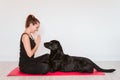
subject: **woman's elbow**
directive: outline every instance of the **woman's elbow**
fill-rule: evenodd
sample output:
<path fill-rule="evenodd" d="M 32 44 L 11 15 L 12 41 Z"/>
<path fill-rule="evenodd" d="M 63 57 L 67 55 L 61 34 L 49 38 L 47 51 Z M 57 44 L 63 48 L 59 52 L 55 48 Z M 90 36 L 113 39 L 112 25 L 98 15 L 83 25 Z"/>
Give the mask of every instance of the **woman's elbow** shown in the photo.
<path fill-rule="evenodd" d="M 30 59 L 33 55 L 32 53 L 31 53 L 29 53 L 27 54 Z"/>

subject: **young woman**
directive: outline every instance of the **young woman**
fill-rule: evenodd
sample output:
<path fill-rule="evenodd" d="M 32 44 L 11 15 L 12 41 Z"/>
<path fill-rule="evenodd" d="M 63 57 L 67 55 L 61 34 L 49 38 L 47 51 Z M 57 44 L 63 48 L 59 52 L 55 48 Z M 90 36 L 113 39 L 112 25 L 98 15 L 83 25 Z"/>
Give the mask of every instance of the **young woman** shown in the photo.
<path fill-rule="evenodd" d="M 49 66 L 47 62 L 49 57 L 49 54 L 47 54 L 40 56 L 36 58 L 34 58 L 35 53 L 37 50 L 39 46 L 40 42 L 40 36 L 39 34 L 35 40 L 31 34 L 34 34 L 37 30 L 38 32 L 38 30 L 40 26 L 40 21 L 33 15 L 28 15 L 27 20 L 26 18 L 25 30 L 21 36 L 20 45 L 20 51 L 19 64 L 19 68 L 21 72 L 32 74 L 44 74 L 48 72 L 49 70 Z"/>

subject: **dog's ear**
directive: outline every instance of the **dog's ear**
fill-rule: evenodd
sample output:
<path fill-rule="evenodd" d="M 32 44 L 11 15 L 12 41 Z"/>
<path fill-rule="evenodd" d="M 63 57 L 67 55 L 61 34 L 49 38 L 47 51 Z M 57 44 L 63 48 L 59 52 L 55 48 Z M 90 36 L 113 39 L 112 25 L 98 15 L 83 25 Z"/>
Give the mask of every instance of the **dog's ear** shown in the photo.
<path fill-rule="evenodd" d="M 57 44 L 59 44 L 59 48 L 63 53 L 63 51 L 62 47 L 60 43 Z"/>
<path fill-rule="evenodd" d="M 53 42 L 55 42 L 58 46 L 58 51 L 62 52 L 63 54 L 63 50 L 61 45 L 59 41 L 57 40 L 53 40 Z"/>

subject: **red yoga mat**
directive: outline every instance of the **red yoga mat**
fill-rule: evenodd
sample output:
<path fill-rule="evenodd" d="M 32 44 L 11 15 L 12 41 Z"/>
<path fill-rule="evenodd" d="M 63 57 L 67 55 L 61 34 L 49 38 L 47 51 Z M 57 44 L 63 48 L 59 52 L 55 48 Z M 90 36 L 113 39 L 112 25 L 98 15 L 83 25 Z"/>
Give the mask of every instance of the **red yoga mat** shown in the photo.
<path fill-rule="evenodd" d="M 7 76 L 72 76 L 70 75 L 75 76 L 87 76 L 100 75 L 105 75 L 105 73 L 103 72 L 99 72 L 95 70 L 94 71 L 93 73 L 87 73 L 73 72 L 58 72 L 60 71 L 56 72 L 52 73 L 53 72 L 47 72 L 49 73 L 42 75 L 44 74 L 28 74 L 20 72 L 19 67 L 17 67 L 11 71 Z"/>

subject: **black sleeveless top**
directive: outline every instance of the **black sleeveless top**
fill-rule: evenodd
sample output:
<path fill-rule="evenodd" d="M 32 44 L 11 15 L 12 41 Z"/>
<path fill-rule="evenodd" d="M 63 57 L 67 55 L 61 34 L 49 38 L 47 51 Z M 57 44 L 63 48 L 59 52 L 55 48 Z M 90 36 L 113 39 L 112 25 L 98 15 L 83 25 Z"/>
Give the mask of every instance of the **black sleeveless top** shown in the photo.
<path fill-rule="evenodd" d="M 30 66 L 37 63 L 36 62 L 34 59 L 34 55 L 31 57 L 28 56 L 24 47 L 24 45 L 22 41 L 22 36 L 25 34 L 27 34 L 29 36 L 27 33 L 24 33 L 23 33 L 20 40 L 20 52 L 19 63 L 19 67 L 22 67 L 20 68 Z M 34 48 L 36 44 L 35 44 L 34 40 L 29 37 L 30 41 L 31 49 L 33 49 Z"/>

